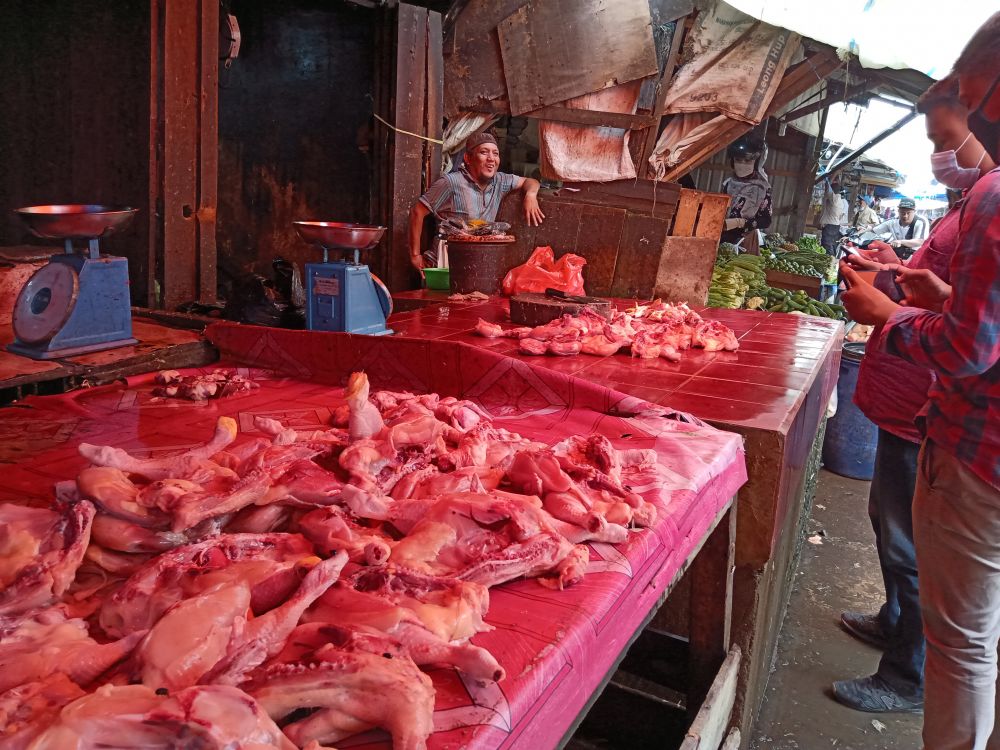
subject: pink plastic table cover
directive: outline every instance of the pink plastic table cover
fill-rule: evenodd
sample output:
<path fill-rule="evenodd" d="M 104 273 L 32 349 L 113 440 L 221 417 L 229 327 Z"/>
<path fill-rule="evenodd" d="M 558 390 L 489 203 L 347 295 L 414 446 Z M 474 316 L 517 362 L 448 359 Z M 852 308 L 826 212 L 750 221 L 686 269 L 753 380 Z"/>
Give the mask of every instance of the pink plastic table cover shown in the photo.
<path fill-rule="evenodd" d="M 140 455 L 166 455 L 208 440 L 220 415 L 236 417 L 243 439 L 255 433 L 254 416 L 267 415 L 300 429 L 327 424 L 332 409 L 341 403 L 342 386 L 350 372 L 365 369 L 374 388 L 434 392 L 476 400 L 502 427 L 551 444 L 573 434 L 606 434 L 617 447 L 656 449 L 660 464 L 635 489 L 660 507 L 654 527 L 633 533 L 624 545 L 591 544 L 591 560 L 584 581 L 563 591 L 552 591 L 528 579 L 493 587 L 487 622 L 496 628 L 473 639 L 496 656 L 508 675 L 501 683 L 480 685 L 452 670 L 432 670 L 437 695 L 431 748 L 544 748 L 555 747 L 716 518 L 747 478 L 740 436 L 714 429 L 694 418 L 594 384 L 463 344 L 387 337 L 382 338 L 216 324 L 206 333 L 223 355 L 219 367 L 237 368 L 260 384 L 259 390 L 200 403 L 152 397 L 153 373 L 130 379 L 129 383 L 25 400 L 20 406 L 0 410 L 0 461 L 4 478 L 0 485 L 0 502 L 48 503 L 54 482 L 73 477 L 86 465 L 74 448 L 80 441 L 115 445 Z M 337 744 L 338 748 L 388 748 L 387 734 L 370 732 Z"/>

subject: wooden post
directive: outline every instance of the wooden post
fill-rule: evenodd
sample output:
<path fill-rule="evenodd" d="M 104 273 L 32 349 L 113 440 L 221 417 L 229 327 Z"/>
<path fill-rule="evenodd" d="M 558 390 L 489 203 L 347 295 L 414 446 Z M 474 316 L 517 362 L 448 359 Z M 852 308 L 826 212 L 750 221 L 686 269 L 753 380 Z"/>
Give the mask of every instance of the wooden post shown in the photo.
<path fill-rule="evenodd" d="M 410 208 L 422 192 L 422 178 L 424 163 L 424 140 L 398 131 L 402 130 L 423 134 L 426 121 L 425 117 L 427 29 L 427 9 L 401 2 L 397 8 L 396 27 L 396 59 L 394 97 L 390 120 L 397 130 L 391 135 L 392 183 L 391 241 L 389 248 L 388 285 L 393 291 L 412 287 L 413 272 L 408 260 L 408 216 Z"/>
<path fill-rule="evenodd" d="M 155 255 L 161 259 L 162 287 L 159 303 L 168 310 L 190 300 L 214 301 L 216 297 L 216 259 L 215 232 L 217 193 L 218 113 L 218 4 L 209 0 L 172 0 L 162 3 L 162 22 L 159 39 L 153 39 L 152 65 L 157 74 L 152 93 L 152 110 L 157 116 L 157 141 L 163 145 L 156 149 L 162 160 L 162 182 L 157 187 L 162 203 L 162 233 L 152 233 L 156 243 Z M 158 8 L 155 3 L 152 7 L 155 34 Z M 157 66 L 162 52 L 162 66 Z"/>

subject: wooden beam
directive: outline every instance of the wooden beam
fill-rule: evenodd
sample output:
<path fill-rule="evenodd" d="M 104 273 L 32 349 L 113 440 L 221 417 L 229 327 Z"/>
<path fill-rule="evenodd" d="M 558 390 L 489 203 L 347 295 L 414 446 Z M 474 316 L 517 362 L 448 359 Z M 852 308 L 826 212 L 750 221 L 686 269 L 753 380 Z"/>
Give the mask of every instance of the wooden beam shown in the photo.
<path fill-rule="evenodd" d="M 198 232 L 198 301 L 210 304 L 217 302 L 217 253 L 216 238 L 218 191 L 219 132 L 218 123 L 219 97 L 219 4 L 213 0 L 201 0 L 200 99 L 200 107 L 198 127 L 199 141 L 198 188 L 198 206 L 196 217 Z"/>
<path fill-rule="evenodd" d="M 655 119 L 651 116 L 569 108 L 557 105 L 553 105 L 525 113 L 525 116 L 540 119 L 579 124 L 612 127 L 635 130 L 649 128 Z"/>
<path fill-rule="evenodd" d="M 149 193 L 148 206 L 152 208 L 162 205 L 163 173 L 162 148 L 163 144 L 160 131 L 160 120 L 163 96 L 163 44 L 162 29 L 165 0 L 150 0 L 150 58 L 149 168 L 148 185 Z M 161 213 L 150 209 L 146 218 L 149 228 L 147 255 L 147 303 L 150 307 L 162 305 L 162 289 L 159 271 L 162 254 L 162 238 L 163 218 Z"/>
<path fill-rule="evenodd" d="M 650 127 L 642 136 L 643 140 L 642 145 L 638 152 L 637 175 L 651 177 L 652 168 L 649 161 L 658 139 L 666 98 L 680 54 L 684 38 L 687 32 L 687 18 L 683 17 L 676 20 L 671 45 L 657 89 L 653 113 L 654 121 Z"/>
<path fill-rule="evenodd" d="M 430 11 L 427 18 L 426 33 L 426 103 L 424 131 L 429 137 L 442 140 L 444 100 L 444 75 L 442 17 L 438 12 Z M 442 144 L 424 141 L 424 189 L 439 177 L 442 158 Z"/>
<path fill-rule="evenodd" d="M 867 90 L 869 85 L 867 81 L 855 86 L 838 96 L 827 94 L 822 97 L 819 101 L 804 105 L 780 117 L 780 120 L 787 123 L 806 116 L 815 112 L 823 110 L 827 108 L 832 104 L 850 100 L 859 94 Z"/>
<path fill-rule="evenodd" d="M 200 35 L 198 31 L 200 13 L 199 0 L 172 0 L 164 3 L 163 48 L 163 223 L 163 277 L 162 304 L 166 309 L 197 298 L 197 229 L 195 214 L 198 203 L 197 184 L 199 171 L 198 167 L 200 90 L 199 70 L 200 52 Z"/>

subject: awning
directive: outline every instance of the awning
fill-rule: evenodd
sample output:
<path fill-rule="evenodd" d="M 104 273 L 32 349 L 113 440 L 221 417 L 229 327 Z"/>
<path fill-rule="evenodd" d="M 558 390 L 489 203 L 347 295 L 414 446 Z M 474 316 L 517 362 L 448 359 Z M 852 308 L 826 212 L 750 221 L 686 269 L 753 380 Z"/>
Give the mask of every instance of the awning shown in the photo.
<path fill-rule="evenodd" d="M 938 80 L 945 76 L 966 43 L 979 26 L 997 10 L 997 0 L 962 0 L 959 8 L 948 8 L 939 3 L 904 0 L 843 0 L 835 4 L 820 4 L 798 0 L 725 0 L 732 6 L 767 23 L 785 28 L 822 43 L 855 53 L 866 68 L 911 68 Z"/>

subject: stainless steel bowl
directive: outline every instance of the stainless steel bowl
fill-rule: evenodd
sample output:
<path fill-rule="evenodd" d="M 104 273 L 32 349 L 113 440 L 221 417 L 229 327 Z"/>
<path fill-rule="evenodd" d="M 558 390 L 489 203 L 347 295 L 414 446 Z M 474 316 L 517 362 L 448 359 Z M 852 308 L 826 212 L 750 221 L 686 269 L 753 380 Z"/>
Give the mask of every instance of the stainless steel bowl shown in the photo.
<path fill-rule="evenodd" d="M 386 230 L 386 227 L 348 223 L 315 221 L 295 221 L 294 224 L 299 234 L 305 241 L 326 248 L 335 248 L 365 250 L 373 248 L 377 245 Z"/>
<path fill-rule="evenodd" d="M 31 232 L 39 237 L 49 239 L 85 239 L 103 237 L 111 234 L 127 225 L 139 210 L 127 207 L 80 204 L 55 204 L 20 208 L 15 211 L 25 223 Z"/>

